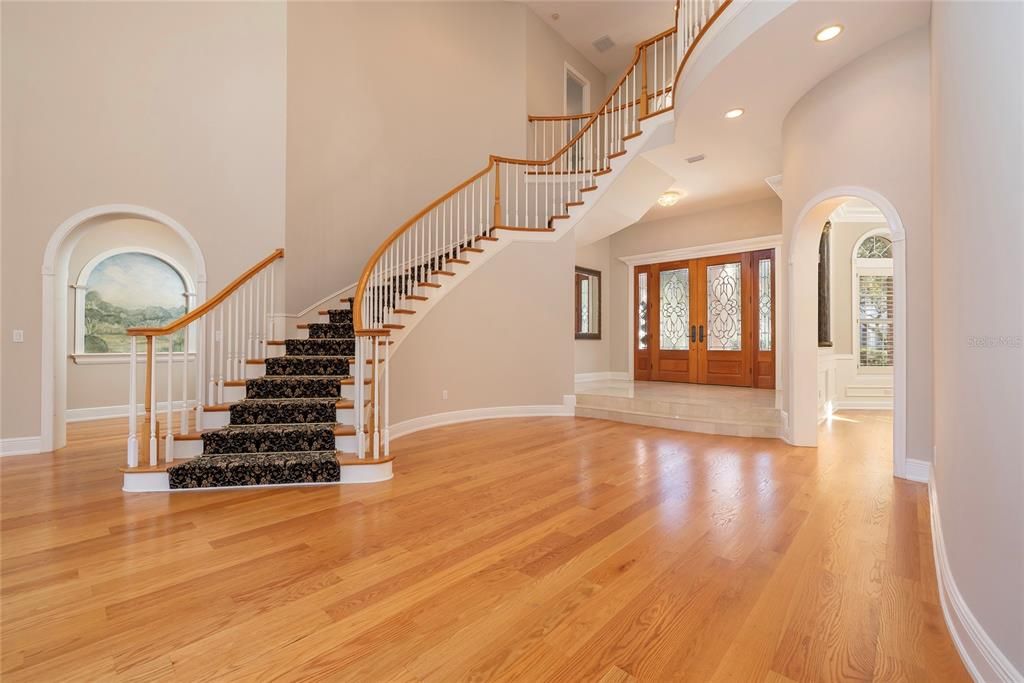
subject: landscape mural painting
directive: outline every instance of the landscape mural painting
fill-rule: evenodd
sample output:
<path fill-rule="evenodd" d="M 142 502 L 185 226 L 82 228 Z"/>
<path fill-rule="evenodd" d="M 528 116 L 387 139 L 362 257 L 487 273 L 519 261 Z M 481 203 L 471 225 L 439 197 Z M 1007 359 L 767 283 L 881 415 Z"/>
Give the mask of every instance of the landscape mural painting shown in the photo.
<path fill-rule="evenodd" d="M 161 259 L 145 253 L 128 252 L 111 256 L 98 264 L 88 278 L 85 300 L 84 321 L 85 326 L 84 349 L 85 353 L 122 353 L 130 350 L 126 329 L 132 327 L 160 327 L 186 314 L 185 284 L 176 270 Z M 184 347 L 183 335 L 179 334 L 174 339 L 174 351 L 181 351 Z M 158 343 L 158 350 L 166 350 L 166 341 L 161 349 Z M 139 342 L 143 348 L 145 341 L 143 337 Z"/>

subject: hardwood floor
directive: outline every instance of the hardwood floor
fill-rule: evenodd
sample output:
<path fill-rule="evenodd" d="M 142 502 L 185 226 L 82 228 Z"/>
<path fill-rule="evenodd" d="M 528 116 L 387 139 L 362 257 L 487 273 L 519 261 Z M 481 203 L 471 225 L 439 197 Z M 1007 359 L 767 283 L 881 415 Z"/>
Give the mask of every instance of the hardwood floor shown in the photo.
<path fill-rule="evenodd" d="M 925 486 L 891 479 L 888 415 L 859 412 L 843 414 L 822 429 L 819 449 L 792 448 L 779 441 L 700 435 L 589 419 L 545 418 L 487 421 L 430 430 L 396 441 L 395 480 L 380 484 L 242 491 L 123 494 L 117 470 L 123 457 L 123 422 L 74 424 L 70 446 L 54 455 L 2 457 L 2 680 L 169 680 L 546 681 L 969 681 L 954 650 L 938 604 Z"/>

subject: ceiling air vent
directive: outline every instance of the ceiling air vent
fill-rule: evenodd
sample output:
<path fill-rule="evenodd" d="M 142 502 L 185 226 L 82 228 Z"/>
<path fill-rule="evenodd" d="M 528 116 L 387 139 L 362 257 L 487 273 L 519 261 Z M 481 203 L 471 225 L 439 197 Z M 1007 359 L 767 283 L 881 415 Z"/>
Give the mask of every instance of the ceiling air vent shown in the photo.
<path fill-rule="evenodd" d="M 615 42 L 608 35 L 604 35 L 591 43 L 599 53 L 603 53 L 615 46 Z"/>
<path fill-rule="evenodd" d="M 699 162 L 705 159 L 705 154 L 699 154 L 697 155 L 686 158 L 686 161 L 691 164 Z"/>

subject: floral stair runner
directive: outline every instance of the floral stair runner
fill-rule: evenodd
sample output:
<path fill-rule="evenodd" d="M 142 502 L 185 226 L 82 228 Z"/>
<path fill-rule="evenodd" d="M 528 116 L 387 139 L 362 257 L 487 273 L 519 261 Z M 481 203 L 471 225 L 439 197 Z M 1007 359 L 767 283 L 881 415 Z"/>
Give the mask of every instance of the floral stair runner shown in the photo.
<path fill-rule="evenodd" d="M 341 475 L 335 447 L 336 412 L 343 380 L 349 379 L 349 358 L 355 351 L 351 310 L 330 310 L 330 323 L 310 324 L 306 340 L 285 340 L 285 356 L 266 358 L 264 378 L 246 380 L 246 398 L 230 406 L 230 419 L 228 427 L 202 433 L 203 454 L 167 468 L 171 489 L 282 484 L 338 482 Z"/>

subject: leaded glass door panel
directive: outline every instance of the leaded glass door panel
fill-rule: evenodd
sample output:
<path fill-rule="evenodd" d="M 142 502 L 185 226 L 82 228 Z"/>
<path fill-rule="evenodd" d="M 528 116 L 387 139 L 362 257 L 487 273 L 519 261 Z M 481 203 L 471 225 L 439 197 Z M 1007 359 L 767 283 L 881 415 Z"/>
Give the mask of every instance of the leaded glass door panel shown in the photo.
<path fill-rule="evenodd" d="M 692 293 L 694 270 L 690 261 L 680 261 L 660 264 L 653 268 L 651 283 L 654 296 L 651 305 L 651 380 L 687 382 L 695 381 L 692 372 L 691 336 L 695 331 L 692 309 Z"/>
<path fill-rule="evenodd" d="M 700 308 L 698 318 L 698 344 L 697 381 L 703 383 L 736 386 L 752 386 L 752 362 L 755 346 L 752 321 L 756 318 L 757 312 L 751 301 L 750 259 L 748 254 L 735 254 L 701 259 L 698 263 Z"/>

